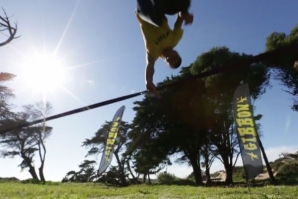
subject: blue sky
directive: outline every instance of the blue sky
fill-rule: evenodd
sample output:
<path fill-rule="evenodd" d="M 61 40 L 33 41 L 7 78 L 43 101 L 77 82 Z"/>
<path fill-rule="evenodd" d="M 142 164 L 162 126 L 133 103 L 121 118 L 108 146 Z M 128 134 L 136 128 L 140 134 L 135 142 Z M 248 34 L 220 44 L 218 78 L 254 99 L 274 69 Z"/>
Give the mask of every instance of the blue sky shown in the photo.
<path fill-rule="evenodd" d="M 1 71 L 13 73 L 17 76 L 14 81 L 6 83 L 15 93 L 17 97 L 11 102 L 19 107 L 45 99 L 43 93 L 33 91 L 26 87 L 22 76 L 25 66 L 26 59 L 35 53 L 45 51 L 51 54 L 55 52 L 57 56 L 63 63 L 71 80 L 64 85 L 66 89 L 60 89 L 47 93 L 46 98 L 54 107 L 53 115 L 117 97 L 145 90 L 144 78 L 145 56 L 145 49 L 139 26 L 134 14 L 135 6 L 135 1 L 75 0 L 45 0 L 41 1 L 17 0 L 2 0 L 2 6 L 13 21 L 18 21 L 18 34 L 22 36 L 10 44 L 0 48 Z M 284 32 L 288 33 L 297 23 L 296 10 L 298 2 L 293 0 L 284 3 L 280 0 L 264 1 L 234 1 L 230 0 L 222 1 L 208 1 L 194 0 L 191 9 L 195 16 L 193 25 L 184 27 L 185 33 L 177 48 L 183 58 L 182 66 L 187 66 L 193 62 L 197 56 L 215 46 L 228 46 L 232 51 L 256 54 L 263 52 L 265 48 L 266 37 L 273 31 Z M 143 96 L 142 96 L 55 120 L 49 121 L 48 125 L 54 127 L 53 134 L 46 143 L 47 151 L 45 170 L 45 176 L 47 180 L 60 181 L 67 172 L 74 169 L 78 169 L 77 165 L 83 161 L 88 150 L 80 146 L 85 138 L 91 138 L 104 122 L 112 119 L 115 112 L 120 106 L 125 105 L 126 109 L 122 120 L 130 122 L 133 118 L 132 103 L 137 100 L 142 100 Z M 262 130 L 264 136 L 262 140 L 270 160 L 277 158 L 279 153 L 287 151 L 293 152 L 298 150 L 297 135 L 298 126 L 294 124 L 298 118 L 298 114 L 290 109 L 292 103 L 291 96 L 281 90 L 279 83 L 272 81 L 273 87 L 255 103 L 257 107 L 255 114 L 263 113 Z M 23 179 L 31 177 L 27 171 L 20 172 L 18 165 L 22 159 L 0 159 L 0 177 L 14 176 Z M 156 65 L 155 84 L 166 77 L 179 72 L 169 69 L 162 60 L 158 60 Z M 190 173 L 192 169 L 184 165 L 176 165 L 166 168 L 170 172 L 174 173 L 180 177 L 184 177 Z M 217 161 L 211 169 L 215 171 L 224 168 Z M 169 17 L 170 23 L 174 23 L 174 17 Z M 40 163 L 36 161 L 36 169 Z M 243 163 L 238 160 L 238 166 Z M 100 160 L 100 155 L 96 160 Z"/>

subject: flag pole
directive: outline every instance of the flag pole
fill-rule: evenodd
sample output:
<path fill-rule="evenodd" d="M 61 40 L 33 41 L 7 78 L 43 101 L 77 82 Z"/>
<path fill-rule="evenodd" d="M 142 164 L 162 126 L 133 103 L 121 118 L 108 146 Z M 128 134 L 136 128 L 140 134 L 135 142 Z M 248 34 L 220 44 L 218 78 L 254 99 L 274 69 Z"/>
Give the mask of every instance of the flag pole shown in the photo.
<path fill-rule="evenodd" d="M 247 188 L 250 195 L 251 193 L 251 191 L 248 178 L 246 176 Z"/>

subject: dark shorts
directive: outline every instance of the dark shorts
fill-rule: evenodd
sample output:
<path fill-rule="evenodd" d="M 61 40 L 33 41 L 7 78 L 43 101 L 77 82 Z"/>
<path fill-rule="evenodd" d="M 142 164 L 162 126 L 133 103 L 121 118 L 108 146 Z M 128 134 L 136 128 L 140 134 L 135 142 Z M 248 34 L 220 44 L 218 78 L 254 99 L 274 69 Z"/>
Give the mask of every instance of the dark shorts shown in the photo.
<path fill-rule="evenodd" d="M 162 23 L 163 19 L 166 14 L 171 15 L 173 15 L 179 12 L 188 12 L 188 10 L 190 6 L 190 0 L 137 0 L 137 11 L 142 19 L 156 26 L 160 26 Z"/>

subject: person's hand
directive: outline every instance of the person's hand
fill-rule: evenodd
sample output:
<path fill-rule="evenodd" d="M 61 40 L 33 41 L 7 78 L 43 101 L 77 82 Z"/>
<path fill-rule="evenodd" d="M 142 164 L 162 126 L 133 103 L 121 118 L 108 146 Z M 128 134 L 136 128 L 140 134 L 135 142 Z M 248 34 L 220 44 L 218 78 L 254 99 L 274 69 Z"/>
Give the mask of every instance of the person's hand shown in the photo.
<path fill-rule="evenodd" d="M 156 87 L 154 83 L 152 82 L 146 82 L 146 87 L 149 93 L 154 94 L 156 93 Z"/>
<path fill-rule="evenodd" d="M 180 15 L 183 19 L 185 21 L 185 25 L 192 24 L 193 22 L 193 18 L 194 18 L 193 14 L 187 13 L 180 13 Z"/>
<path fill-rule="evenodd" d="M 146 85 L 146 87 L 148 91 L 148 96 L 153 97 L 158 97 L 159 99 L 160 96 L 157 91 L 156 88 L 155 84 L 152 82 L 147 82 Z"/>
<path fill-rule="evenodd" d="M 185 25 L 192 24 L 193 22 L 193 18 L 194 18 L 192 14 L 188 14 L 185 18 Z"/>

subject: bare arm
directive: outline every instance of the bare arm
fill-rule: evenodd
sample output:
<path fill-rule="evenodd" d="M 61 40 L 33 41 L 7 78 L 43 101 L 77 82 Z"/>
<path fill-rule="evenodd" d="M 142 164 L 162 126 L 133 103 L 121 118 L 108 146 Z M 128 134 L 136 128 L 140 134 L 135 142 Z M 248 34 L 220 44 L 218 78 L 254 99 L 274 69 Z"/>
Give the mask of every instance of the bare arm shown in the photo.
<path fill-rule="evenodd" d="M 153 80 L 154 70 L 155 72 L 154 68 L 155 60 L 150 56 L 151 55 L 147 53 L 146 56 L 146 63 L 147 61 L 146 65 L 145 76 L 146 83 L 153 83 Z"/>
<path fill-rule="evenodd" d="M 193 15 L 187 12 L 188 13 L 185 13 L 179 12 L 177 16 L 177 18 L 175 24 L 175 29 L 178 30 L 176 29 L 181 29 L 183 22 L 185 22 L 185 25 L 190 24 L 194 23 L 193 22 Z"/>
<path fill-rule="evenodd" d="M 177 29 L 181 29 L 184 19 L 182 17 L 180 12 L 178 15 L 177 13 L 177 18 L 174 26 L 176 30 Z"/>

